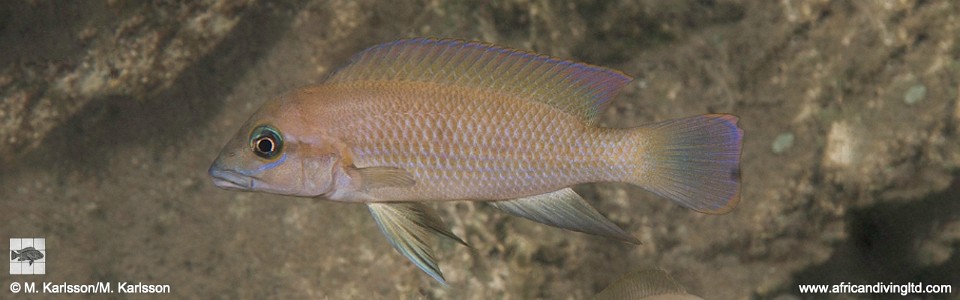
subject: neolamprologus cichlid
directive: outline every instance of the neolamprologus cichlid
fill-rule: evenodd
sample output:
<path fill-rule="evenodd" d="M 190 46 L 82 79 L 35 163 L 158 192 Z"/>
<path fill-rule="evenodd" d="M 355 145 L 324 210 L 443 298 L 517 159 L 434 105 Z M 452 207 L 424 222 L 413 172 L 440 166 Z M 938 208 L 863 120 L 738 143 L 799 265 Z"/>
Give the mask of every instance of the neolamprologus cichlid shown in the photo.
<path fill-rule="evenodd" d="M 602 216 L 569 187 L 592 182 L 619 182 L 637 185 L 693 210 L 714 214 L 729 212 L 739 202 L 740 176 L 739 165 L 743 133 L 735 115 L 709 114 L 659 122 L 630 129 L 597 127 L 598 114 L 632 78 L 619 71 L 476 42 L 417 38 L 377 45 L 360 53 L 321 84 L 295 90 L 266 102 L 225 146 L 209 171 L 217 187 L 317 198 L 366 204 L 390 244 L 440 283 L 445 282 L 427 242 L 431 234 L 439 234 L 461 242 L 423 201 L 486 201 L 501 210 L 545 224 L 635 243 L 639 241 Z"/>

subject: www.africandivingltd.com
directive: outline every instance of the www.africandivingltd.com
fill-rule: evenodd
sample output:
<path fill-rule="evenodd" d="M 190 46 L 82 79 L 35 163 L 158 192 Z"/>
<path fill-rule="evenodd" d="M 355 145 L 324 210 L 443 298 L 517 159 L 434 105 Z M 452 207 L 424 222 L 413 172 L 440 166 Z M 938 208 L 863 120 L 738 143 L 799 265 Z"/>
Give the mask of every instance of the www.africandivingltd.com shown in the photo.
<path fill-rule="evenodd" d="M 917 283 L 895 284 L 891 282 L 878 282 L 874 284 L 854 284 L 850 282 L 842 282 L 838 284 L 802 284 L 798 286 L 801 294 L 899 294 L 903 296 L 911 294 L 947 294 L 952 293 L 952 286 L 947 284 L 929 284 Z"/>

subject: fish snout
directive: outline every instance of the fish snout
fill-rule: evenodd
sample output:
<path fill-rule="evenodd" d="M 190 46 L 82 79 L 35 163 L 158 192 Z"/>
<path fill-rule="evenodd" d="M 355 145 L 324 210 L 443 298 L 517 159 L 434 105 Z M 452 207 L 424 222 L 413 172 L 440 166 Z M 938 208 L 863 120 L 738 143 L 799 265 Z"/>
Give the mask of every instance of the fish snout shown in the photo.
<path fill-rule="evenodd" d="M 210 175 L 215 186 L 225 189 L 238 190 L 250 190 L 252 187 L 252 178 L 231 170 L 223 168 L 220 163 L 219 159 L 208 169 L 208 174 Z"/>

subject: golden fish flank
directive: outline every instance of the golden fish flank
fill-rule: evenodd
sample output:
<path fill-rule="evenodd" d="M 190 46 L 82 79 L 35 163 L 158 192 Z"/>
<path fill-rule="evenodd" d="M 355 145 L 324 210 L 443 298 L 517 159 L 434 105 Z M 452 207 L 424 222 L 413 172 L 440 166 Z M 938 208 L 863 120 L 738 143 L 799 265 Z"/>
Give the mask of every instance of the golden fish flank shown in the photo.
<path fill-rule="evenodd" d="M 568 187 L 589 182 L 621 182 L 637 185 L 692 209 L 707 213 L 726 213 L 739 201 L 739 161 L 743 134 L 734 115 L 717 114 L 694 116 L 625 129 L 597 128 L 597 115 L 631 78 L 617 71 L 479 43 L 454 40 L 408 39 L 368 48 L 320 85 L 296 90 L 268 101 L 245 123 L 209 169 L 218 187 L 365 203 L 391 244 L 428 274 L 443 283 L 443 277 L 424 238 L 439 233 L 459 241 L 422 201 L 466 200 L 485 201 L 506 212 L 549 225 L 634 242 L 638 241 L 601 215 Z"/>

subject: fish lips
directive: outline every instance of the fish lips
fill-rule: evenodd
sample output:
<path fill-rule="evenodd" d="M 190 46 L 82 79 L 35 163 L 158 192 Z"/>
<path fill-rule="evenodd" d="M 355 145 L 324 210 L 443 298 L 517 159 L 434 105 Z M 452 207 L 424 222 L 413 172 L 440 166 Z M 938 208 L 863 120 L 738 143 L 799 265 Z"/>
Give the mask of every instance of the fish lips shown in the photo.
<path fill-rule="evenodd" d="M 220 188 L 231 190 L 251 190 L 253 186 L 253 178 L 247 176 L 235 171 L 224 169 L 215 164 L 210 167 L 211 168 L 207 171 L 212 178 L 214 185 Z"/>

